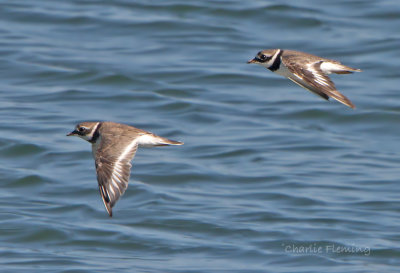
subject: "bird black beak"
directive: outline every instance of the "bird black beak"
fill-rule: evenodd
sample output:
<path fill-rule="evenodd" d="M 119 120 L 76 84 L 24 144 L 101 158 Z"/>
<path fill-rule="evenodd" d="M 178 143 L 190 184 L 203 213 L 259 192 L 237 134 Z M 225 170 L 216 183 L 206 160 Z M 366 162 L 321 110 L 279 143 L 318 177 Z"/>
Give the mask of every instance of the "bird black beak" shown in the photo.
<path fill-rule="evenodd" d="M 254 63 L 258 63 L 258 61 L 255 57 L 254 59 L 252 59 L 246 62 L 249 64 Z"/>
<path fill-rule="evenodd" d="M 67 136 L 71 136 L 78 135 L 78 131 L 76 130 L 73 131 L 67 134 Z"/>

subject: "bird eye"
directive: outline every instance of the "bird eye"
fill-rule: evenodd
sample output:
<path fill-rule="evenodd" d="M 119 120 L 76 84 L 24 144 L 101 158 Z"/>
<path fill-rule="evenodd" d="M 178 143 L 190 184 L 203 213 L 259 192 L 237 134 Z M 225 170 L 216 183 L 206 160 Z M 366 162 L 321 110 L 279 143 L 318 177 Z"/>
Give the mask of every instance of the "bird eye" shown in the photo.
<path fill-rule="evenodd" d="M 267 56 L 263 54 L 262 54 L 258 57 L 263 61 L 265 61 L 267 58 Z"/>
<path fill-rule="evenodd" d="M 78 131 L 81 132 L 85 131 L 85 128 L 84 127 L 80 127 L 79 126 Z"/>

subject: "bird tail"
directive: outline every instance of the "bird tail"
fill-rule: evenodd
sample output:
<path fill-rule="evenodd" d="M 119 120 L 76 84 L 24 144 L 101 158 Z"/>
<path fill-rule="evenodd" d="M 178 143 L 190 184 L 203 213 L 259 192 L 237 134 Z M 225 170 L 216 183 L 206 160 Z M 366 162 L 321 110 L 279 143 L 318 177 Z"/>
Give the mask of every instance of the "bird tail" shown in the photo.
<path fill-rule="evenodd" d="M 332 70 L 332 73 L 339 74 L 349 74 L 355 72 L 362 72 L 362 70 L 360 69 L 353 68 L 343 65 L 339 65 L 341 66 L 337 68 L 339 69 Z"/>
<path fill-rule="evenodd" d="M 169 145 L 181 145 L 185 144 L 183 142 L 171 140 L 166 138 L 160 137 L 160 138 L 162 141 L 163 142 L 156 146 Z"/>

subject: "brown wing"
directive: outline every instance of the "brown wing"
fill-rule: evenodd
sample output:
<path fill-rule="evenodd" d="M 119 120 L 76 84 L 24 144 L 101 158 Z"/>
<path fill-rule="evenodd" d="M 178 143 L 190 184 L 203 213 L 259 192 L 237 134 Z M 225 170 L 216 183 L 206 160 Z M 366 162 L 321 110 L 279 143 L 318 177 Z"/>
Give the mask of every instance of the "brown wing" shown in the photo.
<path fill-rule="evenodd" d="M 103 138 L 107 136 L 102 136 L 102 144 L 97 150 L 95 163 L 100 194 L 109 215 L 112 216 L 112 208 L 118 200 L 124 193 L 128 186 L 129 178 L 130 176 L 131 162 L 136 152 L 138 145 L 136 139 L 131 139 L 128 145 L 121 145 L 121 142 L 124 143 L 123 141 L 115 142 L 115 145 L 111 145 L 108 140 Z"/>
<path fill-rule="evenodd" d="M 311 64 L 306 68 L 294 62 L 287 65 L 288 69 L 294 74 L 292 77 L 289 77 L 290 80 L 303 87 L 320 96 L 325 99 L 329 99 L 331 97 L 348 106 L 355 109 L 355 105 L 345 96 L 339 92 L 336 88 L 334 84 L 330 79 L 320 68 L 322 61 Z"/>

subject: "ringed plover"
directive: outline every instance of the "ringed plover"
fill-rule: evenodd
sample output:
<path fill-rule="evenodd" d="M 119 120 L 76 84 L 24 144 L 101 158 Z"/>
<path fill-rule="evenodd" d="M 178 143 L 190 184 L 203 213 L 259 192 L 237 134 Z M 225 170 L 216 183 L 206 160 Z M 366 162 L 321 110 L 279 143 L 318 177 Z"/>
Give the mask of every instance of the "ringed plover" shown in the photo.
<path fill-rule="evenodd" d="M 253 63 L 261 65 L 272 71 L 289 79 L 304 88 L 314 93 L 327 100 L 331 97 L 349 107 L 355 108 L 355 105 L 345 96 L 338 91 L 333 83 L 327 75 L 332 73 L 341 74 L 348 74 L 354 72 L 361 72 L 361 70 L 346 66 L 337 61 L 324 58 L 302 52 L 292 50 L 276 49 L 269 49 L 258 52 L 257 56 L 246 63 Z"/>
<path fill-rule="evenodd" d="M 182 145 L 184 142 L 174 141 L 134 127 L 118 123 L 110 122 L 84 122 L 77 124 L 74 130 L 66 136 L 77 136 L 91 143 L 93 156 L 95 160 L 95 164 L 100 194 L 104 203 L 106 209 L 110 217 L 112 217 L 112 209 L 116 202 L 124 193 L 127 188 L 130 175 L 131 161 L 135 155 L 138 147 L 149 147 L 171 145 Z"/>

